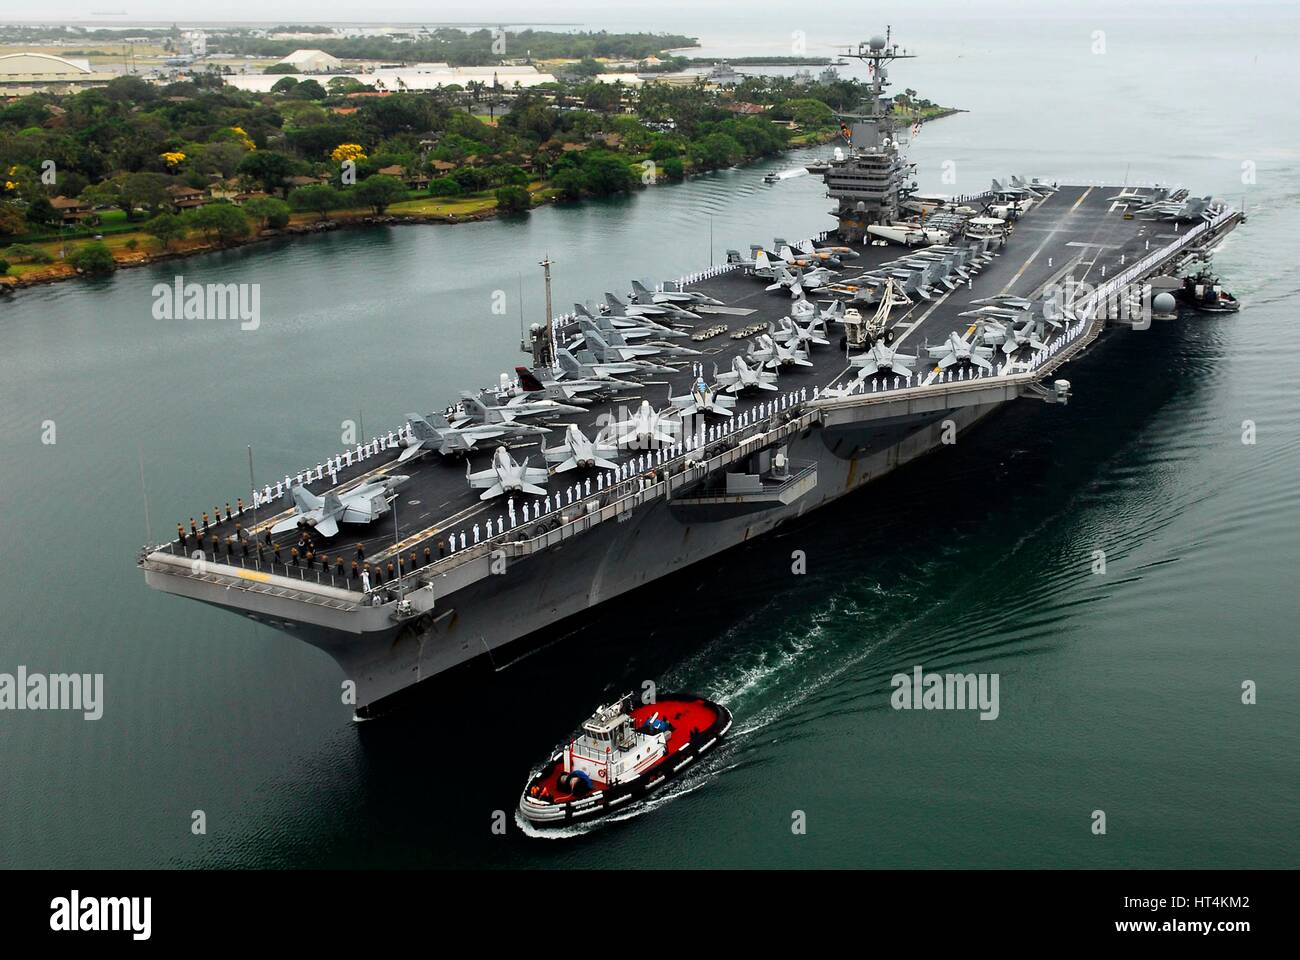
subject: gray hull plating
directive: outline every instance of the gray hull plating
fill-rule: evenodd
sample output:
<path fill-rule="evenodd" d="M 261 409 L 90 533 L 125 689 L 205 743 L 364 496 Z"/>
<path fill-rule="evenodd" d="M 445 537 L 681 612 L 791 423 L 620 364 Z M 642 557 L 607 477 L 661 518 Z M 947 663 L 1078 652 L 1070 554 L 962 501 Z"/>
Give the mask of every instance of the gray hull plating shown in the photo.
<path fill-rule="evenodd" d="M 364 710 L 413 684 L 526 637 L 546 627 L 775 529 L 781 523 L 824 505 L 871 482 L 936 448 L 953 429 L 959 434 L 1002 405 L 996 403 L 895 421 L 840 428 L 814 428 L 788 442 L 790 459 L 817 462 L 817 486 L 794 503 L 729 518 L 690 522 L 669 502 L 657 501 L 624 515 L 621 522 L 605 523 L 536 557 L 505 563 L 502 572 L 436 598 L 432 608 L 400 627 L 361 636 L 305 627 L 297 635 L 329 652 L 358 685 L 358 708 Z M 412 602 L 420 608 L 419 590 Z"/>

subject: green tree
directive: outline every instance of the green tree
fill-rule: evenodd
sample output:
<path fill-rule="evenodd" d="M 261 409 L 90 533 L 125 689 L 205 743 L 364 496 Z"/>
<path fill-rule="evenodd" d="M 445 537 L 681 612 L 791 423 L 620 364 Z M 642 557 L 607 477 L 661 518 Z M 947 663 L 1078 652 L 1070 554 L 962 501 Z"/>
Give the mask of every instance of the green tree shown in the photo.
<path fill-rule="evenodd" d="M 168 249 L 173 242 L 184 238 L 187 232 L 187 227 L 182 217 L 171 213 L 163 213 L 154 217 L 143 225 L 143 230 L 159 241 L 163 249 Z"/>
<path fill-rule="evenodd" d="M 370 207 L 376 215 L 382 215 L 390 204 L 405 199 L 407 191 L 402 182 L 394 177 L 376 175 L 367 178 L 357 185 L 352 194 L 358 201 Z"/>
<path fill-rule="evenodd" d="M 589 155 L 584 164 L 585 188 L 595 196 L 606 196 L 618 193 L 628 192 L 638 181 L 637 176 L 623 159 L 613 154 L 601 153 Z"/>
<path fill-rule="evenodd" d="M 52 257 L 40 247 L 23 244 L 13 244 L 5 250 L 6 257 L 15 262 L 26 262 L 39 264 L 51 263 Z"/>
<path fill-rule="evenodd" d="M 662 161 L 662 168 L 666 177 L 671 180 L 676 181 L 684 180 L 685 170 L 683 162 L 679 157 L 672 157 Z"/>
<path fill-rule="evenodd" d="M 19 236 L 27 231 L 27 223 L 25 217 L 18 207 L 10 203 L 0 203 L 0 237 L 8 237 Z"/>
<path fill-rule="evenodd" d="M 682 144 L 674 138 L 660 137 L 655 140 L 649 152 L 650 158 L 660 162 L 680 157 L 682 152 Z"/>
<path fill-rule="evenodd" d="M 277 94 L 286 94 L 293 90 L 293 88 L 297 86 L 299 81 L 294 76 L 285 76 L 277 81 L 271 88 L 271 92 Z"/>
<path fill-rule="evenodd" d="M 6 260 L 0 257 L 0 276 L 8 275 L 7 274 L 10 268 L 10 263 Z"/>
<path fill-rule="evenodd" d="M 452 178 L 461 188 L 464 193 L 472 193 L 482 190 L 488 186 L 488 178 L 485 172 L 473 167 L 462 167 L 452 173 Z"/>
<path fill-rule="evenodd" d="M 109 247 L 103 242 L 95 241 L 80 246 L 67 256 L 67 261 L 73 268 L 82 273 L 92 275 L 102 275 L 110 273 L 116 268 L 116 262 Z"/>
<path fill-rule="evenodd" d="M 497 189 L 495 193 L 497 206 L 502 213 L 518 213 L 527 211 L 531 205 L 531 200 L 528 190 L 520 186 L 504 186 Z"/>
<path fill-rule="evenodd" d="M 280 229 L 286 226 L 290 219 L 290 206 L 285 202 L 273 197 L 255 197 L 247 200 L 242 207 L 248 217 L 259 223 L 262 229 Z"/>
<path fill-rule="evenodd" d="M 295 189 L 289 194 L 288 201 L 294 209 L 317 212 L 321 220 L 325 220 L 330 211 L 344 206 L 344 197 L 338 190 L 327 184 L 314 184 Z"/>
<path fill-rule="evenodd" d="M 319 82 L 313 79 L 306 79 L 297 84 L 288 92 L 288 96 L 293 99 L 308 100 L 323 100 L 327 95 L 327 91 Z"/>
<path fill-rule="evenodd" d="M 222 244 L 227 244 L 250 233 L 250 224 L 248 218 L 240 208 L 230 204 L 214 203 L 186 211 L 182 218 L 186 225 L 200 231 L 210 240 L 215 238 Z"/>
<path fill-rule="evenodd" d="M 239 164 L 238 173 L 256 179 L 268 193 L 282 192 L 288 177 L 293 174 L 297 166 L 293 159 L 284 154 L 268 150 L 257 150 L 247 154 Z"/>
<path fill-rule="evenodd" d="M 691 159 L 696 166 L 702 169 L 715 169 L 729 167 L 739 162 L 744 157 L 744 147 L 734 138 L 724 133 L 712 133 L 697 141 L 692 142 L 690 146 Z"/>
<path fill-rule="evenodd" d="M 39 196 L 29 203 L 26 213 L 26 218 L 29 223 L 39 226 L 53 226 L 61 223 L 61 216 L 54 208 L 47 197 Z"/>
<path fill-rule="evenodd" d="M 429 189 L 430 194 L 434 196 L 458 196 L 463 192 L 456 180 L 450 177 L 440 177 L 434 179 L 430 182 Z"/>
<path fill-rule="evenodd" d="M 552 184 L 558 191 L 561 198 L 567 200 L 576 200 L 581 197 L 586 184 L 586 179 L 582 170 L 573 166 L 568 166 L 560 169 L 552 179 Z"/>
<path fill-rule="evenodd" d="M 156 215 L 171 206 L 171 195 L 166 191 L 171 182 L 169 178 L 163 174 L 148 172 L 128 174 L 121 182 L 122 205 L 124 205 L 129 219 L 136 209 L 143 209 L 151 215 Z"/>

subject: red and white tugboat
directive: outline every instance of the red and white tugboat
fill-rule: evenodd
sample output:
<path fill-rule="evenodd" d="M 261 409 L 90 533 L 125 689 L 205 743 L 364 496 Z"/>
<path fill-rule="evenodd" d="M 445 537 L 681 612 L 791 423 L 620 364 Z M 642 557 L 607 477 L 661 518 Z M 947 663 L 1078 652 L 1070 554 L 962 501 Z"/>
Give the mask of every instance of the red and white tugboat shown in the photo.
<path fill-rule="evenodd" d="M 733 717 L 725 707 L 701 697 L 687 694 L 661 696 L 655 703 L 631 707 L 632 694 L 627 694 L 612 704 L 598 708 L 569 743 L 552 757 L 527 784 L 518 807 L 524 819 L 537 826 L 558 826 L 591 819 L 629 807 L 669 781 L 718 743 L 731 727 Z"/>

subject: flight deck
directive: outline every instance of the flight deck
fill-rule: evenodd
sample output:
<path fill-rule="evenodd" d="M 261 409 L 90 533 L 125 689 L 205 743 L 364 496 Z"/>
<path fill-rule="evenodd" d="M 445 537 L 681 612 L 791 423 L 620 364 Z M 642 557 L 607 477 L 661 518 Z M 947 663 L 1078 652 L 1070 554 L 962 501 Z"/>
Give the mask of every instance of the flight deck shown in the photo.
<path fill-rule="evenodd" d="M 286 579 L 329 588 L 327 602 L 348 606 L 380 591 L 387 601 L 397 575 L 403 587 L 487 549 L 494 542 L 533 539 L 697 463 L 819 408 L 873 395 L 907 396 L 967 376 L 984 384 L 1032 378 L 1047 357 L 1064 361 L 1098 334 L 1105 321 L 1086 317 L 1073 324 L 1041 329 L 1045 350 L 1016 362 L 994 349 L 991 369 L 940 370 L 926 352 L 955 334 L 968 343 L 977 332 L 973 318 L 960 316 L 976 307 L 974 302 L 1003 294 L 1037 300 L 1049 286 L 1072 281 L 1097 287 L 1132 275 L 1138 281 L 1199 233 L 1216 229 L 1212 221 L 1197 225 L 1136 217 L 1114 200 L 1118 187 L 1061 186 L 1019 217 L 1006 238 L 989 244 L 983 267 L 958 282 L 932 288 L 887 318 L 895 353 L 916 356 L 913 376 L 856 379 L 839 323 L 826 326 L 826 344 L 809 347 L 810 366 L 781 367 L 774 390 L 748 389 L 737 395 L 732 418 L 701 414 L 681 441 L 666 448 L 626 450 L 617 457 L 619 472 L 594 469 L 553 474 L 546 483 L 546 497 L 518 494 L 485 500 L 467 483 L 466 470 L 481 471 L 491 466 L 492 448 L 447 458 L 431 451 L 398 465 L 401 430 L 333 456 L 304 472 L 260 486 L 256 510 L 247 495 L 235 501 L 243 510 L 220 509 L 191 535 L 189 517 L 183 518 L 184 543 L 178 538 L 154 551 L 250 572 L 254 579 Z M 552 430 L 542 442 L 532 438 L 507 447 L 514 460 L 545 467 L 540 447 L 561 445 L 567 423 L 576 423 L 590 439 L 607 424 L 632 418 L 645 400 L 656 411 L 671 414 L 669 398 L 687 395 L 700 375 L 711 384 L 715 370 L 725 373 L 767 326 L 791 314 L 790 290 L 767 291 L 770 280 L 754 276 L 750 267 L 730 264 L 707 270 L 684 285 L 726 305 L 695 307 L 694 331 L 726 327 L 706 340 L 676 339 L 670 343 L 698 350 L 700 355 L 650 359 L 674 367 L 676 372 L 647 374 L 638 388 L 595 399 L 580 413 L 520 420 Z M 300 481 L 313 493 L 344 492 L 386 475 L 410 477 L 392 502 L 393 512 L 365 526 L 344 524 L 335 537 L 303 539 L 300 529 L 269 536 L 270 526 L 294 515 L 286 486 Z M 927 249 L 855 244 L 857 259 L 845 259 L 834 280 L 852 286 L 854 278 Z M 555 321 L 561 347 L 579 333 L 572 317 Z M 823 308 L 847 295 L 820 290 L 807 295 Z M 526 358 L 502 358 L 502 370 L 525 364 Z M 677 318 L 657 318 L 688 329 Z"/>

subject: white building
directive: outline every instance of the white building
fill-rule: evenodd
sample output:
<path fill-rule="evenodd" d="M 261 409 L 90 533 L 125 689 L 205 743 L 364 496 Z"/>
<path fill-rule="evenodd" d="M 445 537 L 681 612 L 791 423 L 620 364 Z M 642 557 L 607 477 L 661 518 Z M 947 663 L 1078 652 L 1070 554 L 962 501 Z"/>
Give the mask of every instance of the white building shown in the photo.
<path fill-rule="evenodd" d="M 453 85 L 465 88 L 471 81 L 481 83 L 490 88 L 495 81 L 503 91 L 513 90 L 517 86 L 524 88 L 555 82 L 553 74 L 539 72 L 533 66 L 513 66 L 456 68 L 444 63 L 423 63 L 402 67 L 380 67 L 368 72 L 340 73 L 334 75 L 391 92 L 430 90 Z M 239 89 L 261 93 L 267 92 L 283 77 L 275 75 L 248 74 L 225 76 L 225 83 Z"/>
<path fill-rule="evenodd" d="M 315 73 L 338 72 L 343 69 L 342 61 L 320 50 L 312 49 L 299 49 L 285 57 L 279 63 L 292 66 L 300 73 Z"/>
<path fill-rule="evenodd" d="M 0 55 L 0 96 L 21 96 L 39 92 L 64 93 L 75 92 L 89 87 L 106 85 L 114 76 L 110 73 L 96 73 L 85 59 L 69 59 L 43 53 L 21 52 L 10 54 Z"/>

